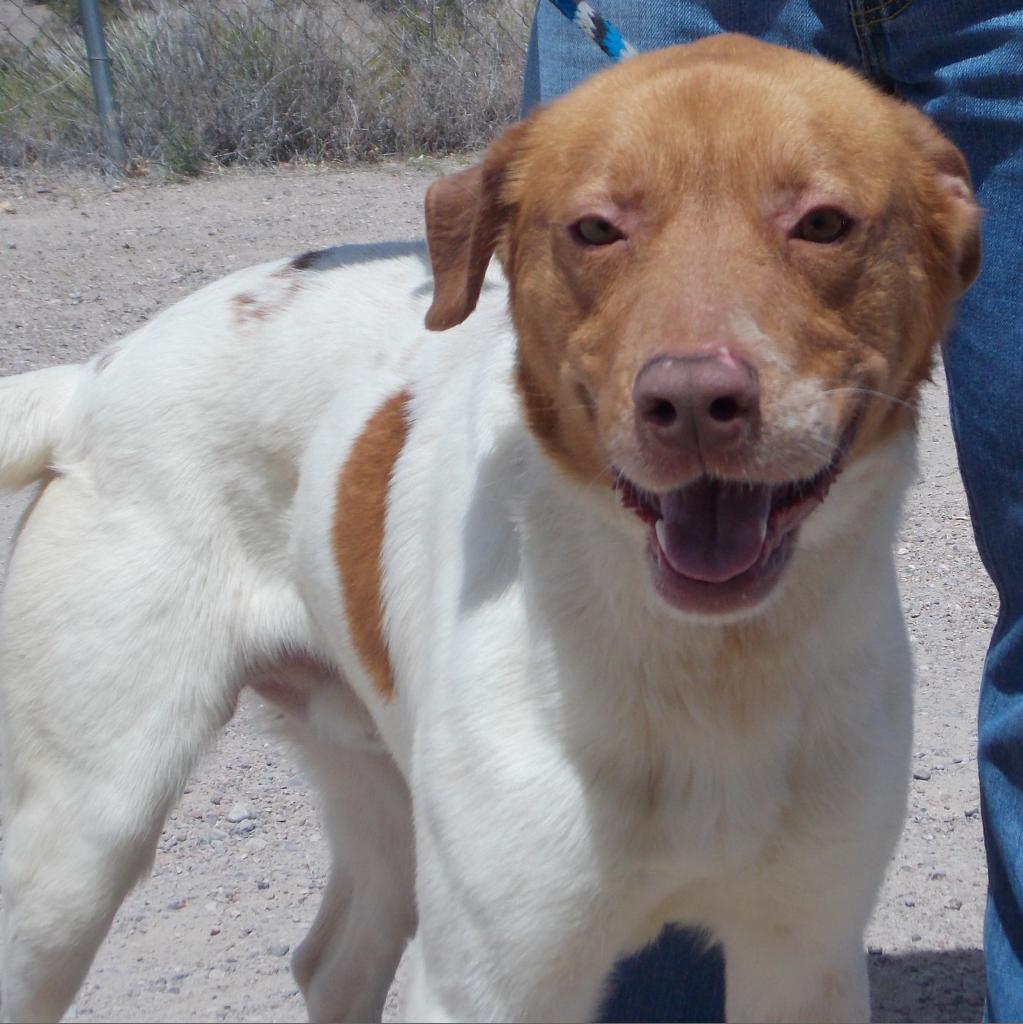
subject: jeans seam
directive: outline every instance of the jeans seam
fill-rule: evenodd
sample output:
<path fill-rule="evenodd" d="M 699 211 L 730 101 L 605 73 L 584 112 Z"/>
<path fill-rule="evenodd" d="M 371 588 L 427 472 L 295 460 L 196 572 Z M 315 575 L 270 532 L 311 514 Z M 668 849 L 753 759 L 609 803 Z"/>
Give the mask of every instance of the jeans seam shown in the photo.
<path fill-rule="evenodd" d="M 896 9 L 887 13 L 883 16 L 871 21 L 870 25 L 878 25 L 893 21 L 904 13 L 916 0 L 904 0 L 903 4 Z"/>
<path fill-rule="evenodd" d="M 915 0 L 903 0 L 902 4 L 894 10 L 890 10 L 876 17 L 867 17 L 878 12 L 884 12 L 891 4 L 891 0 L 887 0 L 870 8 L 864 8 L 853 14 L 853 18 L 859 20 L 866 27 L 893 20 L 904 12 L 913 4 Z"/>
<path fill-rule="evenodd" d="M 878 86 L 890 92 L 895 92 L 893 84 L 888 76 L 883 62 L 875 46 L 875 41 L 871 28 L 880 21 L 869 21 L 862 17 L 863 10 L 861 6 L 862 0 L 848 0 L 847 8 L 850 19 L 850 24 L 859 49 L 861 65 L 866 76 Z M 905 9 L 913 0 L 907 0 L 900 11 Z M 880 9 L 875 7 L 869 10 Z"/>

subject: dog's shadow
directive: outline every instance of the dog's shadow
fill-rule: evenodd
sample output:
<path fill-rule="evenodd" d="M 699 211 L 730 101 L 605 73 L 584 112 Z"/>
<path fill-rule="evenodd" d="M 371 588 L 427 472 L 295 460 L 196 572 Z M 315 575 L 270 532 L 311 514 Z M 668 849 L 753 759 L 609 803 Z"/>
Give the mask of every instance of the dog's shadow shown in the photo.
<path fill-rule="evenodd" d="M 933 950 L 896 954 L 871 954 L 869 960 L 872 1000 L 872 1020 L 879 1022 L 931 1021 L 936 1022 L 981 1021 L 985 990 L 983 954 L 980 949 L 963 949 Z"/>

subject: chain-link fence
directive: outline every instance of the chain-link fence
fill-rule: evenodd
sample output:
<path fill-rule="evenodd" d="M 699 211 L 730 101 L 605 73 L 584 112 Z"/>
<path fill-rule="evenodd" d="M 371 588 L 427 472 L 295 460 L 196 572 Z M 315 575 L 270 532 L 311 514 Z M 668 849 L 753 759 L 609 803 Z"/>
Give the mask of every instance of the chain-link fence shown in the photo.
<path fill-rule="evenodd" d="M 480 146 L 517 113 L 528 24 L 535 0 L 102 0 L 105 31 L 129 170 L 158 165 L 175 173 L 192 174 L 211 163 L 347 160 L 460 150 Z M 0 163 L 101 163 L 103 152 L 76 0 L 0 0 Z"/>

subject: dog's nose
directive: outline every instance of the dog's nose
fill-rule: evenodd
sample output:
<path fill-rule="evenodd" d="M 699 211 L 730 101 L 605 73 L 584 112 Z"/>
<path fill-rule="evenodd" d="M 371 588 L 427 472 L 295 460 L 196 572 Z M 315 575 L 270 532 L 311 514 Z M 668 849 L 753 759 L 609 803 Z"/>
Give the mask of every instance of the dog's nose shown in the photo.
<path fill-rule="evenodd" d="M 678 357 L 658 357 L 647 363 L 636 377 L 633 393 L 637 426 L 642 440 L 661 448 L 709 455 L 733 448 L 748 440 L 755 431 L 759 418 L 759 388 L 756 370 L 726 348 L 708 354 Z"/>

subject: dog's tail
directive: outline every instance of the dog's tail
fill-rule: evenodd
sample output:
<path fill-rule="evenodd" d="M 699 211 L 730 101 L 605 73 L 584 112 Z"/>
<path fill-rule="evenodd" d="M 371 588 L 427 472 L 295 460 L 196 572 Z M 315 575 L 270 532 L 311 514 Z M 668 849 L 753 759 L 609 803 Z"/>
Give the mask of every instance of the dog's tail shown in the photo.
<path fill-rule="evenodd" d="M 51 467 L 54 449 L 63 434 L 67 410 L 78 387 L 91 372 L 86 365 L 62 365 L 0 379 L 0 490 L 24 487 L 41 477 Z"/>

